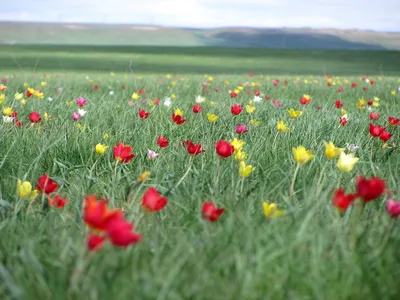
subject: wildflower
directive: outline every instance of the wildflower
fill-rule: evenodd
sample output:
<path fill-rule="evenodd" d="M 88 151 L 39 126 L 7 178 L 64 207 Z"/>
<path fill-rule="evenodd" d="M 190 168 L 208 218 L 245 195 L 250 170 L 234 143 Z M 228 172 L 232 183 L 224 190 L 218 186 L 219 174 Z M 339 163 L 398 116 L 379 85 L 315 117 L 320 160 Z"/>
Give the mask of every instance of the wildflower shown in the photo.
<path fill-rule="evenodd" d="M 96 144 L 95 150 L 98 155 L 103 155 L 108 147 L 109 146 L 107 146 L 103 144 L 97 143 L 99 144 Z"/>
<path fill-rule="evenodd" d="M 40 114 L 35 111 L 33 112 L 29 115 L 29 120 L 30 118 L 31 123 L 37 123 L 41 121 L 41 117 Z"/>
<path fill-rule="evenodd" d="M 87 246 L 90 251 L 96 251 L 100 249 L 103 244 L 106 240 L 106 237 L 104 236 L 100 236 L 89 232 L 87 242 Z"/>
<path fill-rule="evenodd" d="M 395 96 L 396 95 L 396 91 L 394 90 L 392 90 L 391 93 L 392 96 Z"/>
<path fill-rule="evenodd" d="M 205 102 L 205 98 L 200 95 L 198 95 L 197 97 L 196 95 L 195 102 L 199 104 Z"/>
<path fill-rule="evenodd" d="M 17 185 L 17 193 L 21 198 L 29 200 L 33 200 L 37 195 L 38 194 L 38 190 L 33 190 L 32 187 L 31 183 L 29 181 L 25 181 L 23 182 L 19 179 L 18 178 Z"/>
<path fill-rule="evenodd" d="M 400 216 L 400 202 L 396 201 L 393 199 L 389 199 L 386 203 L 385 207 L 387 212 L 392 218 L 396 218 Z"/>
<path fill-rule="evenodd" d="M 388 120 L 389 124 L 392 126 L 397 126 L 400 122 L 400 118 L 397 118 L 391 117 L 389 115 Z"/>
<path fill-rule="evenodd" d="M 310 96 L 306 94 L 301 98 L 300 98 L 299 102 L 303 105 L 309 104 L 311 100 Z"/>
<path fill-rule="evenodd" d="M 359 109 L 364 109 L 365 107 L 365 101 L 362 97 L 362 99 L 358 99 L 360 100 L 356 103 L 356 107 Z"/>
<path fill-rule="evenodd" d="M 357 162 L 359 161 L 359 158 L 353 156 L 355 155 L 351 153 L 350 154 L 346 154 L 343 152 L 341 152 L 340 155 L 337 165 L 338 169 L 342 172 L 351 172 Z"/>
<path fill-rule="evenodd" d="M 238 115 L 242 112 L 243 108 L 243 107 L 238 104 L 236 104 L 232 106 L 231 109 L 231 113 L 234 115 Z"/>
<path fill-rule="evenodd" d="M 282 120 L 280 120 L 276 125 L 276 129 L 280 132 L 286 132 L 290 130 L 290 129 L 286 123 Z"/>
<path fill-rule="evenodd" d="M 77 112 L 73 112 L 72 114 L 72 118 L 74 121 L 78 121 L 82 116 Z"/>
<path fill-rule="evenodd" d="M 235 138 L 231 141 L 231 145 L 234 147 L 234 151 L 241 151 L 245 143 L 243 140 L 240 140 L 236 138 Z"/>
<path fill-rule="evenodd" d="M 291 118 L 294 119 L 301 116 L 303 112 L 301 111 L 297 111 L 292 108 L 288 110 L 288 112 Z"/>
<path fill-rule="evenodd" d="M 343 148 L 339 148 L 334 145 L 333 142 L 330 142 L 325 145 L 325 154 L 328 159 L 332 159 L 338 157 L 344 150 Z"/>
<path fill-rule="evenodd" d="M 111 219 L 117 218 L 123 213 L 117 209 L 111 210 L 107 207 L 108 201 L 107 199 L 101 200 L 97 200 L 96 195 L 90 195 L 85 198 L 83 217 L 84 222 L 91 228 L 97 231 L 104 231 L 108 224 Z"/>
<path fill-rule="evenodd" d="M 166 197 L 162 197 L 158 191 L 153 187 L 151 187 L 146 191 L 142 198 L 142 205 L 147 211 L 152 212 L 156 212 L 163 209 L 167 204 L 168 201 Z"/>
<path fill-rule="evenodd" d="M 166 99 L 165 97 L 163 104 L 164 106 L 169 107 L 171 106 L 172 102 L 171 98 L 167 97 Z"/>
<path fill-rule="evenodd" d="M 60 195 L 56 195 L 54 198 L 48 197 L 48 200 L 49 206 L 59 208 L 59 209 L 63 208 L 66 204 L 68 200 L 67 199 L 63 199 Z"/>
<path fill-rule="evenodd" d="M 263 208 L 264 216 L 265 216 L 270 219 L 274 219 L 287 213 L 286 210 L 281 210 L 277 209 L 277 205 L 274 203 L 269 203 L 265 201 L 263 201 Z"/>
<path fill-rule="evenodd" d="M 186 122 L 186 119 L 182 118 L 181 112 L 178 110 L 175 111 L 179 111 L 177 112 L 181 114 L 178 114 L 172 113 L 172 119 L 175 124 L 180 125 Z"/>
<path fill-rule="evenodd" d="M 147 117 L 152 113 L 148 112 L 144 111 L 146 110 L 140 109 L 139 109 L 138 113 L 140 118 L 143 119 L 149 118 Z"/>
<path fill-rule="evenodd" d="M 238 134 L 242 134 L 248 132 L 247 127 L 248 126 L 244 125 L 238 124 L 236 128 L 236 133 Z"/>
<path fill-rule="evenodd" d="M 107 133 L 104 133 L 103 138 L 105 140 L 109 139 L 110 137 L 111 136 Z"/>
<path fill-rule="evenodd" d="M 113 152 L 114 159 L 115 159 L 119 162 L 125 163 L 129 163 L 135 156 L 134 152 L 133 154 L 132 151 L 132 147 L 128 145 L 124 145 L 123 143 L 119 143 L 118 145 L 114 146 L 114 154 Z"/>
<path fill-rule="evenodd" d="M 3 109 L 3 115 L 6 116 L 10 117 L 12 115 L 13 111 L 14 110 L 10 107 L 6 107 L 4 108 Z"/>
<path fill-rule="evenodd" d="M 214 222 L 218 220 L 225 210 L 224 208 L 217 208 L 214 202 L 208 201 L 210 202 L 205 202 L 202 207 L 202 217 L 206 220 L 212 222 Z"/>
<path fill-rule="evenodd" d="M 355 199 L 358 198 L 358 194 L 350 194 L 346 195 L 343 189 L 340 188 L 336 190 L 332 201 L 333 206 L 335 206 L 340 212 L 344 212 Z"/>
<path fill-rule="evenodd" d="M 375 125 L 371 123 L 370 122 L 369 128 L 369 132 L 371 136 L 375 137 L 379 137 L 382 133 L 383 132 L 385 131 L 386 127 L 382 127 L 379 125 Z"/>
<path fill-rule="evenodd" d="M 140 183 L 146 180 L 151 174 L 151 172 L 149 171 L 144 171 L 146 172 L 141 173 L 137 179 L 138 182 Z"/>
<path fill-rule="evenodd" d="M 135 101 L 138 100 L 140 96 L 135 92 L 134 91 L 131 97 L 132 99 L 133 100 Z"/>
<path fill-rule="evenodd" d="M 292 148 L 292 153 L 295 160 L 297 162 L 301 164 L 305 164 L 306 163 L 314 158 L 314 156 L 311 150 L 307 150 L 304 146 L 299 146 L 295 148 Z"/>
<path fill-rule="evenodd" d="M 392 136 L 393 135 L 389 132 L 385 131 L 383 131 L 380 135 L 379 137 L 382 142 L 387 142 Z"/>
<path fill-rule="evenodd" d="M 246 163 L 242 160 L 240 161 L 239 170 L 239 175 L 242 177 L 247 177 L 256 169 L 251 165 L 246 165 Z"/>
<path fill-rule="evenodd" d="M 358 150 L 359 150 L 360 147 L 354 144 L 352 144 L 346 143 L 345 145 L 348 151 L 350 152 L 354 152 Z"/>
<path fill-rule="evenodd" d="M 19 101 L 23 99 L 23 93 L 18 93 L 17 91 L 14 95 L 14 99 L 17 101 Z"/>
<path fill-rule="evenodd" d="M 47 174 L 45 174 L 41 176 L 40 177 L 37 184 L 37 189 L 38 191 L 46 194 L 50 194 L 56 192 L 58 188 L 58 184 L 51 179 Z"/>
<path fill-rule="evenodd" d="M 76 99 L 76 103 L 79 107 L 83 107 L 83 106 L 87 105 L 87 101 L 82 97 L 80 97 Z"/>
<path fill-rule="evenodd" d="M 246 104 L 245 110 L 246 108 L 246 112 L 250 114 L 254 112 L 256 108 L 255 106 L 247 105 Z"/>
<path fill-rule="evenodd" d="M 340 108 L 339 109 L 343 107 L 343 103 L 339 100 L 338 99 L 335 103 L 336 108 Z"/>
<path fill-rule="evenodd" d="M 253 102 L 256 103 L 260 103 L 262 101 L 262 97 L 261 97 L 257 95 L 255 95 L 253 99 Z"/>
<path fill-rule="evenodd" d="M 213 123 L 214 122 L 218 119 L 218 116 L 212 113 L 207 113 L 207 117 L 209 122 Z"/>
<path fill-rule="evenodd" d="M 373 120 L 375 120 L 379 119 L 380 115 L 379 113 L 374 113 L 372 111 L 369 115 L 369 118 Z"/>
<path fill-rule="evenodd" d="M 194 144 L 192 141 L 188 140 L 184 140 L 182 144 L 187 150 L 190 155 L 197 155 L 205 151 L 206 150 L 202 149 L 202 145 L 200 143 L 198 144 Z"/>
<path fill-rule="evenodd" d="M 252 126 L 256 127 L 260 125 L 260 121 L 253 119 L 251 119 L 250 122 Z"/>
<path fill-rule="evenodd" d="M 160 148 L 163 148 L 168 146 L 169 145 L 169 141 L 167 140 L 168 139 L 162 136 L 161 136 L 157 138 L 157 143 Z"/>
<path fill-rule="evenodd" d="M 345 126 L 348 120 L 348 119 L 347 115 L 344 115 L 339 118 L 339 123 L 343 126 Z"/>
<path fill-rule="evenodd" d="M 222 158 L 225 158 L 230 157 L 233 153 L 235 149 L 228 141 L 220 140 L 215 144 L 216 153 Z"/>
<path fill-rule="evenodd" d="M 196 114 L 200 112 L 202 108 L 202 106 L 198 105 L 194 105 L 192 110 L 194 114 L 195 112 Z"/>
<path fill-rule="evenodd" d="M 385 190 L 386 182 L 378 177 L 373 177 L 369 179 L 367 179 L 362 176 L 361 176 L 357 178 L 356 186 L 357 194 L 366 202 L 371 201 L 376 199 L 383 194 Z"/>

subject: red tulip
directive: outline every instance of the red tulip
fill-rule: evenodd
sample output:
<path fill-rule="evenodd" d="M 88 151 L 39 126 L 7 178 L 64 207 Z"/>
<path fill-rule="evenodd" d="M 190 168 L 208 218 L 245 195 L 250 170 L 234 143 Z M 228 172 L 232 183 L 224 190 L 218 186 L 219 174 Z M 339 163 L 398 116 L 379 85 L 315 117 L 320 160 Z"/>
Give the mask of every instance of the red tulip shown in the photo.
<path fill-rule="evenodd" d="M 367 100 L 367 105 L 369 106 L 373 105 L 373 100 Z"/>
<path fill-rule="evenodd" d="M 336 190 L 334 196 L 332 203 L 339 211 L 344 212 L 349 206 L 358 196 L 357 194 L 350 194 L 346 195 L 343 189 L 340 188 Z"/>
<path fill-rule="evenodd" d="M 206 220 L 213 222 L 217 221 L 224 211 L 226 209 L 222 208 L 217 209 L 214 203 L 210 201 L 211 202 L 206 202 L 203 204 L 202 211 L 202 217 Z"/>
<path fill-rule="evenodd" d="M 357 178 L 357 180 L 356 184 L 357 194 L 366 202 L 371 201 L 376 199 L 384 193 L 386 184 L 385 181 L 377 177 L 373 177 L 369 179 L 367 179 L 362 176 L 361 176 Z"/>
<path fill-rule="evenodd" d="M 113 155 L 116 160 L 123 163 L 129 163 L 135 156 L 136 155 L 132 153 L 132 147 L 128 145 L 124 145 L 123 143 L 119 143 L 118 145 L 114 146 L 114 151 Z"/>
<path fill-rule="evenodd" d="M 257 97 L 258 96 L 261 94 L 260 90 L 255 90 L 254 93 Z"/>
<path fill-rule="evenodd" d="M 343 88 L 341 86 L 338 90 L 339 93 L 343 92 Z"/>
<path fill-rule="evenodd" d="M 200 112 L 202 108 L 202 106 L 198 105 L 194 105 L 192 110 L 194 114 L 195 112 L 196 114 Z"/>
<path fill-rule="evenodd" d="M 172 119 L 175 124 L 180 125 L 186 122 L 186 119 L 182 118 L 183 117 L 179 115 L 175 115 L 175 113 L 172 113 Z"/>
<path fill-rule="evenodd" d="M 88 235 L 87 242 L 87 246 L 90 251 L 95 251 L 100 250 L 103 244 L 106 240 L 106 238 L 105 236 L 101 236 L 90 233 Z"/>
<path fill-rule="evenodd" d="M 387 142 L 392 136 L 393 135 L 389 132 L 385 131 L 383 131 L 379 137 L 382 142 Z"/>
<path fill-rule="evenodd" d="M 228 141 L 220 140 L 215 144 L 215 148 L 218 155 L 222 158 L 226 158 L 231 156 L 234 152 L 234 148 Z"/>
<path fill-rule="evenodd" d="M 300 98 L 299 102 L 303 105 L 309 104 L 311 100 L 304 97 L 303 97 L 301 98 Z"/>
<path fill-rule="evenodd" d="M 144 94 L 144 90 L 143 89 L 139 89 L 138 92 L 139 95 L 143 95 Z"/>
<path fill-rule="evenodd" d="M 371 112 L 369 116 L 370 119 L 375 120 L 379 119 L 380 115 L 379 113 L 373 113 Z"/>
<path fill-rule="evenodd" d="M 48 201 L 49 205 L 50 206 L 58 208 L 62 208 L 66 205 L 67 201 L 67 199 L 62 199 L 60 195 L 57 195 L 53 198 L 48 197 Z"/>
<path fill-rule="evenodd" d="M 166 197 L 162 197 L 158 191 L 153 187 L 150 187 L 145 193 L 142 198 L 142 205 L 147 211 L 152 212 L 156 212 L 164 208 L 166 205 L 168 201 Z"/>
<path fill-rule="evenodd" d="M 202 149 L 202 145 L 200 144 L 194 144 L 192 141 L 188 140 L 184 140 L 182 144 L 187 150 L 190 155 L 197 155 L 203 152 L 205 152 L 206 151 Z"/>
<path fill-rule="evenodd" d="M 363 87 L 363 90 L 366 91 L 367 91 L 367 87 Z"/>
<path fill-rule="evenodd" d="M 237 97 L 237 95 L 233 90 L 230 94 L 231 98 L 233 98 Z"/>
<path fill-rule="evenodd" d="M 338 99 L 335 103 L 336 108 L 342 108 L 343 107 L 343 103 L 339 100 Z"/>
<path fill-rule="evenodd" d="M 370 82 L 371 86 L 372 85 L 376 82 L 375 81 L 371 79 Z"/>
<path fill-rule="evenodd" d="M 141 241 L 142 237 L 141 234 L 134 232 L 134 228 L 132 224 L 127 221 L 121 216 L 120 218 L 115 218 L 110 221 L 107 226 L 106 231 L 110 240 L 113 245 L 120 247 L 127 247 L 132 244 Z"/>
<path fill-rule="evenodd" d="M 29 120 L 30 118 L 31 123 L 37 123 L 41 121 L 41 117 L 40 114 L 35 111 L 33 112 L 29 115 Z"/>
<path fill-rule="evenodd" d="M 356 86 L 358 85 L 354 82 L 350 85 L 354 88 L 358 87 Z"/>
<path fill-rule="evenodd" d="M 169 141 L 167 140 L 168 139 L 162 136 L 161 136 L 157 138 L 157 143 L 160 148 L 163 148 L 168 146 L 169 145 Z"/>
<path fill-rule="evenodd" d="M 248 132 L 247 127 L 248 126 L 244 125 L 238 124 L 236 128 L 236 133 L 238 134 L 242 134 Z"/>
<path fill-rule="evenodd" d="M 148 116 L 152 113 L 148 112 L 144 111 L 146 110 L 140 109 L 138 112 L 139 116 L 141 119 L 145 119 L 149 117 Z"/>
<path fill-rule="evenodd" d="M 369 131 L 370 135 L 374 137 L 379 137 L 386 128 L 387 127 L 382 127 L 379 125 L 375 125 L 371 123 L 370 122 Z"/>
<path fill-rule="evenodd" d="M 56 192 L 58 187 L 58 184 L 50 178 L 49 177 L 47 174 L 45 174 L 41 176 L 40 177 L 37 184 L 37 188 L 40 192 L 44 192 L 46 194 L 50 194 Z"/>
<path fill-rule="evenodd" d="M 400 120 L 399 118 L 390 117 L 389 115 L 388 120 L 389 124 L 392 126 L 397 126 L 399 124 Z"/>
<path fill-rule="evenodd" d="M 118 219 L 122 217 L 122 213 L 119 209 L 115 209 L 111 210 L 107 207 L 108 201 L 107 199 L 103 200 L 98 200 L 94 194 L 85 197 L 83 217 L 83 221 L 91 228 L 97 231 L 105 231 L 108 225 L 113 219 Z"/>
<path fill-rule="evenodd" d="M 393 199 L 389 199 L 387 202 L 385 207 L 387 212 L 392 218 L 396 218 L 400 216 L 400 202 L 396 201 Z"/>
<path fill-rule="evenodd" d="M 339 121 L 342 126 L 345 126 L 348 120 L 347 119 L 345 116 L 343 116 L 339 118 Z"/>
<path fill-rule="evenodd" d="M 243 107 L 242 106 L 238 104 L 234 104 L 231 108 L 231 113 L 234 115 L 238 115 L 243 111 Z"/>

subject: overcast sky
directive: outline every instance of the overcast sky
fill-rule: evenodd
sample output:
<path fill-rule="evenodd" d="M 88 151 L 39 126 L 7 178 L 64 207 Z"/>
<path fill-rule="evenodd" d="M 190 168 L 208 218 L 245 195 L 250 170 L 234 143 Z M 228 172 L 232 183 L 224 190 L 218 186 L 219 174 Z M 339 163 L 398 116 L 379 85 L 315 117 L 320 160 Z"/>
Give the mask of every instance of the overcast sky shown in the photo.
<path fill-rule="evenodd" d="M 5 0 L 0 6 L 0 20 L 5 21 L 81 22 L 92 23 L 116 23 L 145 24 L 186 27 L 205 27 L 203 28 L 230 26 L 263 27 L 307 27 L 353 29 L 368 29 L 382 31 L 400 31 L 400 0 L 303 0 L 161 0 L 36 0 Z"/>

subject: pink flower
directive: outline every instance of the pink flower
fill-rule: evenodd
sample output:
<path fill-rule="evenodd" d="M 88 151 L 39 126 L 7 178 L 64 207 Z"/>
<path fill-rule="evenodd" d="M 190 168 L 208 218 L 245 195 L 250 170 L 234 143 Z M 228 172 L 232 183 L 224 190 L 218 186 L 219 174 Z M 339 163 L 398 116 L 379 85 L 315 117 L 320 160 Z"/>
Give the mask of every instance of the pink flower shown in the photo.
<path fill-rule="evenodd" d="M 73 112 L 72 117 L 73 120 L 75 121 L 79 120 L 82 116 L 77 112 Z"/>
<path fill-rule="evenodd" d="M 236 133 L 238 134 L 242 134 L 248 132 L 247 127 L 248 126 L 244 125 L 238 124 L 236 128 Z"/>
<path fill-rule="evenodd" d="M 386 204 L 386 210 L 389 215 L 393 218 L 398 218 L 396 217 L 400 216 L 400 202 L 396 201 L 393 199 L 389 199 Z"/>
<path fill-rule="evenodd" d="M 80 97 L 76 99 L 76 102 L 79 107 L 82 107 L 86 105 L 87 103 L 87 101 L 82 97 Z"/>

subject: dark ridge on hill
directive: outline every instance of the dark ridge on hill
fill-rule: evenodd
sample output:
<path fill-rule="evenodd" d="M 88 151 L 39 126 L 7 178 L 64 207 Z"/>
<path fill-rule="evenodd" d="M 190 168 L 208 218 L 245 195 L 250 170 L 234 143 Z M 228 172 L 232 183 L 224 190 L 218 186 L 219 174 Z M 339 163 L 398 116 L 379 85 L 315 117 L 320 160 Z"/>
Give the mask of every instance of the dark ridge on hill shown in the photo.
<path fill-rule="evenodd" d="M 27 44 L 96 45 L 165 46 L 197 47 L 202 46 L 225 47 L 248 47 L 286 49 L 322 49 L 377 50 L 400 50 L 400 32 L 378 32 L 367 30 L 348 30 L 301 28 L 296 29 L 290 28 L 250 28 L 240 27 L 205 29 L 182 28 L 144 25 L 109 24 L 48 23 L 18 22 L 0 22 L 0 44 Z"/>

